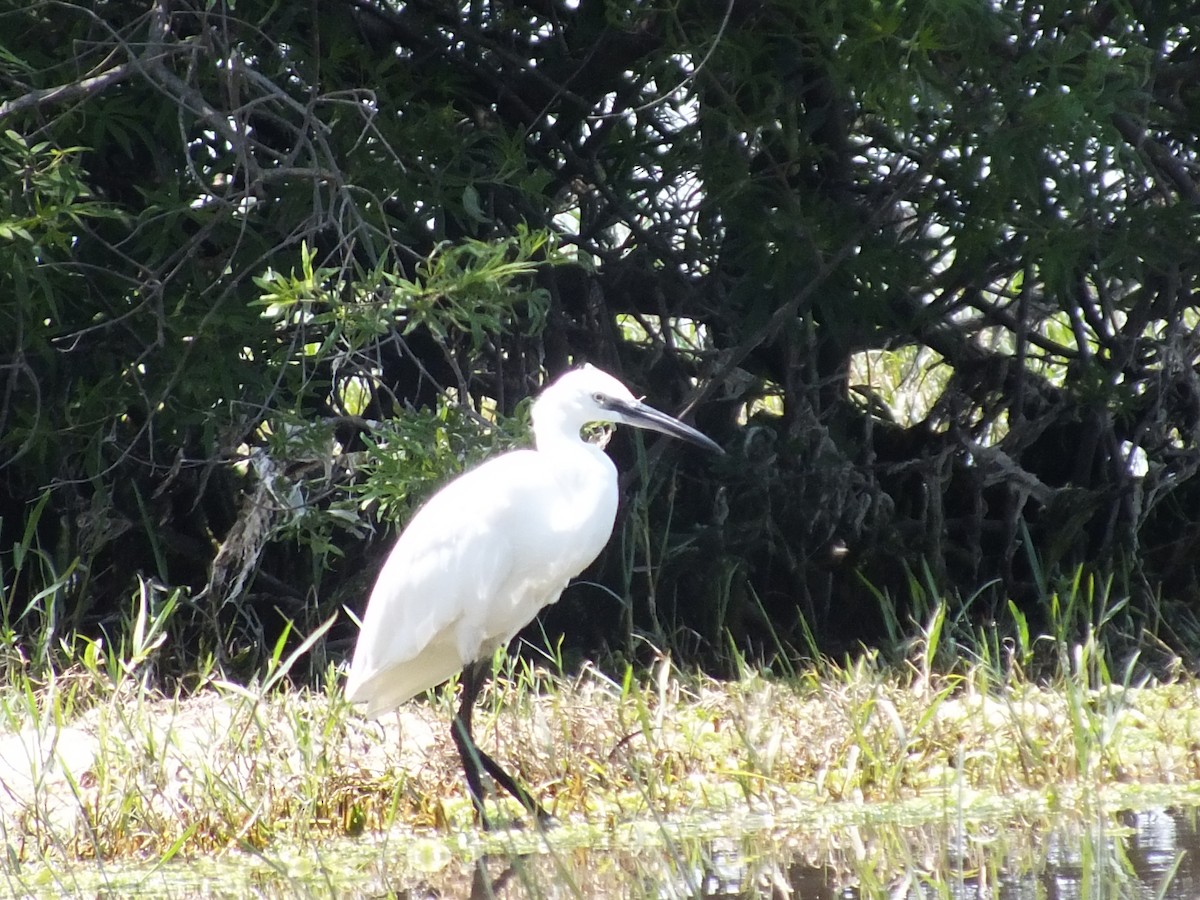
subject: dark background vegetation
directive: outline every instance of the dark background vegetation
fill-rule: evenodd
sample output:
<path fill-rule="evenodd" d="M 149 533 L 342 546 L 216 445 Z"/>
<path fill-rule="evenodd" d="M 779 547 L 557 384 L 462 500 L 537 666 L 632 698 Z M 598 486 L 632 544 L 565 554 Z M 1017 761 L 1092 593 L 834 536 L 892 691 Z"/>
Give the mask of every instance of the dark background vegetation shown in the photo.
<path fill-rule="evenodd" d="M 1200 12 L 1193 3 L 1003 0 L 682 0 L 234 3 L 193 0 L 3 3 L 0 19 L 0 545 L 7 663 L 49 661 L 76 629 L 118 643 L 140 596 L 152 611 L 178 590 L 169 654 L 176 675 L 207 655 L 232 672 L 253 673 L 288 620 L 303 634 L 344 606 L 359 610 L 396 525 L 441 480 L 488 452 L 522 439 L 522 401 L 550 376 L 584 359 L 613 371 L 662 409 L 683 410 L 730 452 L 723 460 L 618 434 L 609 446 L 623 472 L 623 510 L 610 548 L 542 622 L 576 649 L 660 647 L 712 665 L 734 646 L 758 655 L 781 646 L 832 651 L 914 633 L 932 597 L 947 598 L 956 620 L 983 627 L 1016 614 L 1046 628 L 1056 587 L 1082 576 L 1135 639 L 1144 627 L 1177 653 L 1193 652 L 1200 587 L 1200 338 Z M 324 652 L 343 655 L 355 631 L 342 615 Z"/>

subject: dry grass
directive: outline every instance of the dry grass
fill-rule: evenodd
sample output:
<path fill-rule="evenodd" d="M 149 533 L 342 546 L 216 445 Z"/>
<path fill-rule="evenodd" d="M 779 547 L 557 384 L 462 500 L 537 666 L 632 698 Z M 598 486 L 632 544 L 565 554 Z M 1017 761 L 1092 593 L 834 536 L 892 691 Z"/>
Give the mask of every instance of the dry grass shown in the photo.
<path fill-rule="evenodd" d="M 913 801 L 908 808 L 944 809 L 950 795 L 958 815 L 973 815 L 998 795 L 1035 797 L 1044 809 L 1110 796 L 1126 784 L 1177 784 L 1200 779 L 1200 685 L 1193 681 L 1088 690 L 1068 681 L 1044 688 L 1015 679 L 997 685 L 982 667 L 942 678 L 889 670 L 866 661 L 846 669 L 825 665 L 782 683 L 751 677 L 727 684 L 679 672 L 663 659 L 647 680 L 616 683 L 591 670 L 569 681 L 525 669 L 485 695 L 476 718 L 479 743 L 515 771 L 559 818 L 602 835 L 631 821 L 757 813 L 783 817 L 845 801 L 861 804 Z M 100 672 L 80 671 L 70 677 L 88 684 L 88 704 L 62 702 L 69 679 L 60 677 L 53 688 L 0 695 L 6 733 L 0 733 L 0 825 L 12 865 L 30 861 L 168 857 L 399 829 L 469 832 L 474 823 L 448 733 L 452 697 L 445 691 L 376 723 L 365 722 L 344 702 L 338 689 L 250 691 L 217 682 L 188 698 L 161 698 L 132 676 L 106 681 Z"/>

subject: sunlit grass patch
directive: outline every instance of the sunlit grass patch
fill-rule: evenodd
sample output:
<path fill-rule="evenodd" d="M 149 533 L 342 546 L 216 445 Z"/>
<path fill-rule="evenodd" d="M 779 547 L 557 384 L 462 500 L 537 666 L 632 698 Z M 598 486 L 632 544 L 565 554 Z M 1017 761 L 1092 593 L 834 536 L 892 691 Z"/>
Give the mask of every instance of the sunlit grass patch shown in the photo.
<path fill-rule="evenodd" d="M 1136 685 L 1097 677 L 1098 668 L 1074 665 L 1098 647 L 1065 646 L 1058 676 L 1032 682 L 1021 671 L 975 660 L 939 674 L 933 627 L 905 665 L 887 664 L 868 651 L 844 662 L 818 661 L 783 679 L 765 679 L 745 664 L 740 680 L 720 681 L 678 668 L 664 655 L 645 674 L 628 668 L 614 677 L 589 666 L 572 676 L 501 655 L 477 713 L 477 735 L 483 747 L 510 766 L 563 824 L 560 834 L 584 833 L 592 846 L 632 829 L 753 815 L 781 822 L 837 822 L 843 808 L 855 819 L 904 815 L 911 823 L 948 815 L 967 820 L 1019 802 L 1041 814 L 1099 806 L 1144 785 L 1170 786 L 1200 780 L 1200 684 L 1190 678 Z M 274 853 L 298 842 L 388 836 L 408 842 L 446 837 L 453 853 L 499 851 L 538 837 L 516 803 L 496 797 L 504 820 L 526 828 L 485 837 L 477 831 L 448 728 L 454 707 L 453 684 L 374 723 L 361 718 L 340 694 L 340 676 L 330 668 L 322 688 L 289 688 L 281 643 L 261 684 L 243 688 L 212 677 L 191 695 L 162 696 L 142 671 L 155 652 L 150 622 L 137 652 L 118 666 L 93 656 L 41 683 L 14 677 L 0 693 L 0 822 L 11 866 L 19 870 L 86 859 L 197 859 L 216 852 Z"/>

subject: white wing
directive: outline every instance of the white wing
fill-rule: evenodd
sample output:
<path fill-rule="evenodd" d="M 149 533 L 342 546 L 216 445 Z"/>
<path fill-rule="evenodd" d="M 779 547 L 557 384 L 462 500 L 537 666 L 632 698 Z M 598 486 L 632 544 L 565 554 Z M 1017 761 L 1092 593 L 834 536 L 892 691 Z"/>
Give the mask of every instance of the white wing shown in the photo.
<path fill-rule="evenodd" d="M 588 458 L 603 460 L 605 478 L 569 477 L 565 480 L 548 471 L 544 454 L 522 449 L 493 459 L 444 486 L 414 517 L 394 547 L 379 576 L 368 603 L 346 687 L 348 700 L 367 703 L 367 715 L 377 716 L 456 673 L 465 665 L 511 639 L 542 607 L 557 600 L 566 583 L 596 556 L 611 532 L 616 503 L 615 476 L 606 457 L 588 452 Z"/>

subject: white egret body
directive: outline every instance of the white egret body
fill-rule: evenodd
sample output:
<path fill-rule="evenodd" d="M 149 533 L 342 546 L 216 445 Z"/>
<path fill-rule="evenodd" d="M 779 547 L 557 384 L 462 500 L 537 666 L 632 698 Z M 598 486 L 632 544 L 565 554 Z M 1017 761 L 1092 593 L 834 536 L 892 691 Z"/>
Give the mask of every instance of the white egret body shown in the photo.
<path fill-rule="evenodd" d="M 475 745 L 470 735 L 470 711 L 485 674 L 475 662 L 488 660 L 495 649 L 509 642 L 543 607 L 556 601 L 569 581 L 597 557 L 612 533 L 618 501 L 617 472 L 603 449 L 581 438 L 581 427 L 593 422 L 623 423 L 672 435 L 720 452 L 719 446 L 697 431 L 638 401 L 620 381 L 592 366 L 566 373 L 542 392 L 531 409 L 536 449 L 513 450 L 479 465 L 443 487 L 414 516 L 392 550 L 370 595 L 345 689 L 348 700 L 366 704 L 366 715 L 376 718 L 465 668 L 463 698 L 453 735 L 460 751 L 474 803 L 484 824 L 479 764 L 534 813 L 545 815 L 536 802 Z"/>

